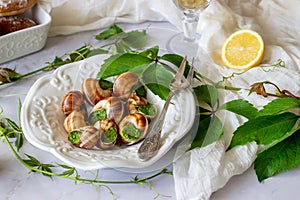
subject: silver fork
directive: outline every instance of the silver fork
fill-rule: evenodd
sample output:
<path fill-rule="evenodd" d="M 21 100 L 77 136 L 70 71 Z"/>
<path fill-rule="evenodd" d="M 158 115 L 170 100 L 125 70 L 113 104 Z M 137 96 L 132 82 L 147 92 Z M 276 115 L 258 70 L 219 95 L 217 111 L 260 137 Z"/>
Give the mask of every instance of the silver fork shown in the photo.
<path fill-rule="evenodd" d="M 146 137 L 141 145 L 138 150 L 138 154 L 139 158 L 143 161 L 147 161 L 148 160 L 157 154 L 158 151 L 161 146 L 161 134 L 167 110 L 169 105 L 172 98 L 175 94 L 175 92 L 181 89 L 186 88 L 189 84 L 193 74 L 193 69 L 191 66 L 188 76 L 187 81 L 184 81 L 183 77 L 184 77 L 183 73 L 184 74 L 186 63 L 186 57 L 185 57 L 182 62 L 175 76 L 171 82 L 169 86 L 171 91 L 170 92 L 166 100 L 162 110 L 160 114 L 157 119 L 155 124 L 153 124 L 152 128 Z"/>

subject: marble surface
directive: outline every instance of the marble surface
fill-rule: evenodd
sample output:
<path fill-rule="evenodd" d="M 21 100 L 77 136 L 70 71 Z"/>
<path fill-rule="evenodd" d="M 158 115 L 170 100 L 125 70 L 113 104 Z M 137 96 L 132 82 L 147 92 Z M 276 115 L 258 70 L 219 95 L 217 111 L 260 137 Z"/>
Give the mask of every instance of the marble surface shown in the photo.
<path fill-rule="evenodd" d="M 8 147 L 4 142 L 0 142 L 0 200 L 17 200 L 21 199 L 26 200 L 33 199 L 54 200 L 61 200 L 70 199 L 74 200 L 89 199 L 99 199 L 104 200 L 113 199 L 109 190 L 105 187 L 96 187 L 92 185 L 76 184 L 72 181 L 56 178 L 51 179 L 36 173 L 30 173 L 14 156 Z M 300 184 L 300 169 L 299 167 L 292 170 L 269 179 L 262 183 L 258 182 L 256 176 L 252 167 L 241 175 L 233 177 L 223 188 L 213 194 L 211 200 L 236 200 L 240 199 L 249 200 L 265 200 L 269 199 L 278 200 L 287 199 L 291 200 L 298 199 L 298 188 Z M 89 31 L 67 36 L 60 36 L 49 38 L 44 49 L 35 53 L 1 65 L 0 67 L 16 68 L 18 72 L 24 73 L 37 68 L 45 66 L 45 62 L 50 61 L 56 56 L 62 55 L 69 50 L 73 50 L 85 44 L 97 44 L 93 36 L 101 30 L 97 31 Z M 109 185 L 109 187 L 114 194 L 115 199 L 119 200 L 138 199 L 176 199 L 173 177 L 170 175 L 163 175 L 152 180 L 153 191 L 147 186 L 144 188 L 139 185 Z M 17 121 L 17 107 L 18 99 L 24 100 L 26 94 L 33 83 L 41 75 L 34 75 L 9 86 L 0 89 L 0 104 L 3 109 L 6 116 Z M 103 169 L 99 171 L 99 179 L 108 180 L 129 180 L 136 176 L 143 177 L 152 174 L 145 171 L 141 173 L 133 171 L 129 172 L 112 169 Z M 34 147 L 26 141 L 20 153 L 26 153 L 38 158 L 42 162 L 50 163 L 61 162 L 51 154 L 38 149 Z M 150 25 L 156 27 L 164 27 L 175 31 L 176 28 L 167 23 L 144 23 L 139 25 L 127 24 L 119 24 L 124 30 L 128 30 L 136 28 L 146 28 Z M 82 175 L 93 178 L 97 171 L 79 171 Z M 154 40 L 165 41 L 159 36 L 155 36 Z M 157 193 L 162 195 L 156 198 Z M 172 169 L 171 165 L 167 168 Z"/>

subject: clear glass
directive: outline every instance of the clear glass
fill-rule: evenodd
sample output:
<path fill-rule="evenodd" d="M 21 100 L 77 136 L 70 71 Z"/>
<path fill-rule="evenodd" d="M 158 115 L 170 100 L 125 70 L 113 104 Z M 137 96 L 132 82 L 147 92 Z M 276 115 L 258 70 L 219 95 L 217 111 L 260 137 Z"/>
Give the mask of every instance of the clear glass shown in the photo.
<path fill-rule="evenodd" d="M 198 48 L 197 41 L 200 37 L 200 33 L 197 33 L 197 28 L 199 20 L 199 15 L 203 10 L 209 6 L 211 0 L 173 0 L 174 4 L 183 12 L 182 22 L 183 28 L 183 33 L 180 33 L 173 36 L 170 40 L 168 44 L 168 46 L 169 50 L 173 52 L 184 56 L 191 57 L 196 57 L 197 50 Z"/>

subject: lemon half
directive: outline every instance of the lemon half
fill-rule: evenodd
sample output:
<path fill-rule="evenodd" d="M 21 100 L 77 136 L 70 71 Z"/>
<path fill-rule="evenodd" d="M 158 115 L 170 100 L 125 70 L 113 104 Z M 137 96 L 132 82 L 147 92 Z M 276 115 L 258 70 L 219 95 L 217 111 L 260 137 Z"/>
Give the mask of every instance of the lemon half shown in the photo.
<path fill-rule="evenodd" d="M 222 47 L 222 60 L 225 66 L 236 69 L 245 70 L 260 64 L 263 58 L 264 52 L 264 43 L 262 37 L 256 32 L 252 30 L 247 29 L 243 29 L 235 32 L 228 37 L 225 41 Z"/>

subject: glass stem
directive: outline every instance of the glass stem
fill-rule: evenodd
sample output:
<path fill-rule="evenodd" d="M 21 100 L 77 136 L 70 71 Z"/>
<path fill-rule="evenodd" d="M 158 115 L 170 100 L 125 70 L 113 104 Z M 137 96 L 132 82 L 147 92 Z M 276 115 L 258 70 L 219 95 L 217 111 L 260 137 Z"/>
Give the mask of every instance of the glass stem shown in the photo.
<path fill-rule="evenodd" d="M 184 11 L 183 22 L 183 31 L 185 40 L 191 42 L 196 40 L 197 33 L 197 29 L 199 18 L 198 13 L 190 10 L 186 10 Z"/>

